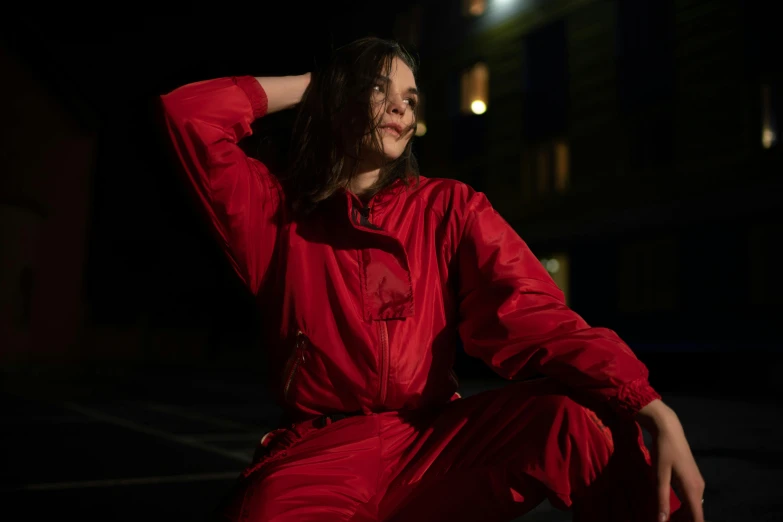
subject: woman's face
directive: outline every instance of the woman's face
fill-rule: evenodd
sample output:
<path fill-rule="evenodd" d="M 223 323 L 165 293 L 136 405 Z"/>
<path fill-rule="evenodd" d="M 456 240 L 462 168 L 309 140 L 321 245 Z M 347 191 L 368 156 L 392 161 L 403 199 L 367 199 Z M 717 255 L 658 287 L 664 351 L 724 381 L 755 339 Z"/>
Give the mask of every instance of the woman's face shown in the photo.
<path fill-rule="evenodd" d="M 371 99 L 374 121 L 379 141 L 382 145 L 384 158 L 388 161 L 397 159 L 403 152 L 414 133 L 416 123 L 414 109 L 418 99 L 418 92 L 412 70 L 401 60 L 395 57 L 392 62 L 388 78 L 383 73 L 379 76 L 378 81 L 373 88 Z"/>

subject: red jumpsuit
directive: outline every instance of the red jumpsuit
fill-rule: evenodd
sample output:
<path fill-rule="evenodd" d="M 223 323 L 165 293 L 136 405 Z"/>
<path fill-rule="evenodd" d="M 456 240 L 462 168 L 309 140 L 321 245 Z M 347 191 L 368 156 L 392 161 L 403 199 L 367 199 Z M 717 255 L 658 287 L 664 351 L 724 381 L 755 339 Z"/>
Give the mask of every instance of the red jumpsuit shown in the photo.
<path fill-rule="evenodd" d="M 252 76 L 207 80 L 183 86 L 161 97 L 166 124 L 176 153 L 234 269 L 258 299 L 266 318 L 263 336 L 273 379 L 271 387 L 290 421 L 263 438 L 257 456 L 238 480 L 236 492 L 220 513 L 227 520 L 509 520 L 535 507 L 544 497 L 563 509 L 573 507 L 575 520 L 641 520 L 657 514 L 655 478 L 633 414 L 659 396 L 649 385 L 646 368 L 613 331 L 592 327 L 564 304 L 563 296 L 527 245 L 493 208 L 483 194 L 456 180 L 423 178 L 409 187 L 400 180 L 375 195 L 366 206 L 350 192 L 340 191 L 306 218 L 293 220 L 279 181 L 262 163 L 243 154 L 237 142 L 252 133 L 251 122 L 267 113 L 267 95 Z M 460 400 L 453 365 L 458 334 L 467 354 L 479 358 L 513 385 Z M 331 423 L 333 413 L 352 414 Z M 680 506 L 673 494 L 672 509 Z"/>

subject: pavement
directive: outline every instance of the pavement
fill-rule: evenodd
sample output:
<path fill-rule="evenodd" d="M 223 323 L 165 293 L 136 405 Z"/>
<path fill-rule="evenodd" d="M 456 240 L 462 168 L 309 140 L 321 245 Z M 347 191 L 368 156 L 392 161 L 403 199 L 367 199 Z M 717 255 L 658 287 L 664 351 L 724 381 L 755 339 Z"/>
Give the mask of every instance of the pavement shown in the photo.
<path fill-rule="evenodd" d="M 4 520 L 155 521 L 199 521 L 214 507 L 251 456 L 257 440 L 277 419 L 279 409 L 268 401 L 261 384 L 235 372 L 215 369 L 158 369 L 132 372 L 120 369 L 98 369 L 67 382 L 50 373 L 22 372 L 3 373 L 0 427 L 0 494 Z M 783 473 L 783 450 L 780 446 L 782 405 L 766 397 L 717 398 L 660 391 L 682 420 L 693 451 L 706 482 L 705 511 L 709 522 L 748 522 L 783 521 Z M 571 520 L 569 513 L 557 511 L 546 502 L 520 520 L 532 522 L 563 522 Z M 460 390 L 464 397 L 505 384 L 498 379 L 464 379 Z"/>

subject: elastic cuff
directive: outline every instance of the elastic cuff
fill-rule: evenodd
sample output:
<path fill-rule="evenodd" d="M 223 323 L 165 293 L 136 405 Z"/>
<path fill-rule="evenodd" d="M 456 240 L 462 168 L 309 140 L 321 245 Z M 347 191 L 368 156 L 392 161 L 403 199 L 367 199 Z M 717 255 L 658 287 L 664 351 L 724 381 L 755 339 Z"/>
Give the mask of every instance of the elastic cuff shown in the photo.
<path fill-rule="evenodd" d="M 643 408 L 656 399 L 661 399 L 661 395 L 656 392 L 651 386 L 646 378 L 639 378 L 624 385 L 619 391 L 613 405 L 620 414 L 627 417 L 633 417 Z"/>
<path fill-rule="evenodd" d="M 233 77 L 234 82 L 245 92 L 252 106 L 254 118 L 259 118 L 265 115 L 268 109 L 268 97 L 261 85 L 253 76 L 242 76 L 238 77 Z"/>

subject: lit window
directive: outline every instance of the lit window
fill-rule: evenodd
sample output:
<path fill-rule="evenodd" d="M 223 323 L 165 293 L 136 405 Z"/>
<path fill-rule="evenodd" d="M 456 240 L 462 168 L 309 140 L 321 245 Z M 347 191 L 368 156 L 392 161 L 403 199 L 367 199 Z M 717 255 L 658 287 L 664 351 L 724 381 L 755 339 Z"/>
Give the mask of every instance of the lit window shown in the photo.
<path fill-rule="evenodd" d="M 481 15 L 485 12 L 486 8 L 486 0 L 463 0 L 462 4 L 463 8 L 463 15 L 468 16 L 477 17 Z"/>
<path fill-rule="evenodd" d="M 488 90 L 489 72 L 485 63 L 477 63 L 472 67 L 463 72 L 461 80 L 461 111 L 464 113 L 483 114 L 487 110 L 488 102 Z"/>
<path fill-rule="evenodd" d="M 566 305 L 570 303 L 569 272 L 569 256 L 565 253 L 555 253 L 541 258 L 540 261 L 560 290 L 564 293 Z"/>
<path fill-rule="evenodd" d="M 775 120 L 773 98 L 773 93 L 770 85 L 764 84 L 762 87 L 761 97 L 762 113 L 762 131 L 761 136 L 762 146 L 766 149 L 773 147 L 777 142 L 777 123 Z"/>
<path fill-rule="evenodd" d="M 568 189 L 570 181 L 570 153 L 568 141 L 564 138 L 539 142 L 532 147 L 533 153 L 529 160 L 535 177 L 535 188 L 537 193 L 542 194 L 549 192 L 554 189 L 558 192 L 564 192 Z"/>
<path fill-rule="evenodd" d="M 570 155 L 568 142 L 562 139 L 554 141 L 554 181 L 555 189 L 559 192 L 563 192 L 568 188 L 570 173 Z"/>

